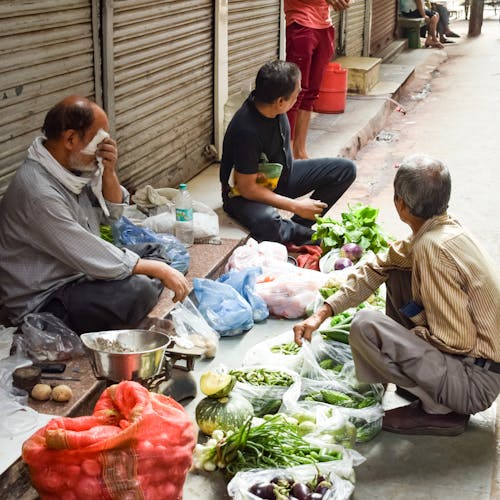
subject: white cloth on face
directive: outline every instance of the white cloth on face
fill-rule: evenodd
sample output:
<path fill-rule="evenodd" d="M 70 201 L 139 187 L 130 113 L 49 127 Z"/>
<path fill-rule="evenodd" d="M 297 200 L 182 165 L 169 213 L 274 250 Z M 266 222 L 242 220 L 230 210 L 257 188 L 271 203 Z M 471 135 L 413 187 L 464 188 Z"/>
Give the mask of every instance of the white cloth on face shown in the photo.
<path fill-rule="evenodd" d="M 102 158 L 96 155 L 97 164 L 97 168 L 91 180 L 91 188 L 106 216 L 109 216 L 109 210 L 102 194 L 102 177 L 104 169 Z M 86 147 L 81 152 L 85 154 L 94 155 L 96 154 L 97 146 L 104 140 L 110 137 L 109 133 L 100 128 L 96 134 Z"/>
<path fill-rule="evenodd" d="M 68 189 L 75 194 L 80 194 L 84 187 L 89 183 L 92 191 L 96 197 L 102 210 L 106 216 L 110 215 L 109 210 L 102 194 L 102 176 L 104 168 L 101 157 L 97 157 L 97 166 L 96 170 L 91 177 L 76 176 L 60 164 L 43 145 L 44 136 L 39 136 L 33 142 L 28 151 L 28 158 L 38 162 L 53 176 Z M 97 145 L 110 135 L 101 128 L 91 141 L 81 152 L 85 154 L 95 154 Z"/>

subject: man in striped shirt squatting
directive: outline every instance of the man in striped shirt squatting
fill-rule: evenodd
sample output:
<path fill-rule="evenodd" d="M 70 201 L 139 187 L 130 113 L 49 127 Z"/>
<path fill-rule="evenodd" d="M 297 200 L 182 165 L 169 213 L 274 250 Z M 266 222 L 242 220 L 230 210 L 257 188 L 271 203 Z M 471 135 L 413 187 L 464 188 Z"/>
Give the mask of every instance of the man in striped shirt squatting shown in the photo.
<path fill-rule="evenodd" d="M 411 404 L 387 411 L 383 421 L 383 430 L 405 434 L 458 435 L 465 430 L 470 415 L 486 409 L 495 401 L 500 391 L 500 273 L 493 261 L 466 230 L 446 212 L 451 192 L 451 181 L 448 169 L 439 161 L 423 155 L 414 155 L 404 159 L 396 174 L 394 182 L 394 202 L 399 218 L 413 229 L 410 238 L 392 243 L 387 254 L 381 254 L 351 275 L 341 289 L 333 295 L 310 317 L 294 327 L 296 342 L 300 344 L 303 339 L 310 340 L 312 334 L 326 318 L 363 302 L 384 282 L 387 287 L 386 315 L 372 310 L 362 309 L 354 317 L 350 332 L 350 342 L 358 380 L 369 383 L 393 383 L 415 399 Z"/>

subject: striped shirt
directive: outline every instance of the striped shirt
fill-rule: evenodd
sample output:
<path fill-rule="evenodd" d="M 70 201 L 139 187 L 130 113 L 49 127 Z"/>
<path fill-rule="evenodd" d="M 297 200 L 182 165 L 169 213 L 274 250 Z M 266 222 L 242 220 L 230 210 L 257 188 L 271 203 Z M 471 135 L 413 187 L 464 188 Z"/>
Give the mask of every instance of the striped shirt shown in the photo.
<path fill-rule="evenodd" d="M 100 238 L 100 223 L 108 224 L 121 216 L 125 204 L 117 204 L 106 201 L 110 214 L 110 220 L 106 220 L 104 214 L 91 190 L 87 185 L 78 196 L 71 192 L 52 176 L 38 163 L 32 160 L 26 160 L 16 173 L 0 204 L 0 301 L 8 307 L 13 323 L 20 323 L 26 314 L 37 310 L 49 296 L 64 284 L 83 278 L 99 280 L 119 280 L 130 276 L 139 258 L 134 252 L 116 247 Z M 124 198 L 128 198 L 128 192 L 123 188 Z"/>
<path fill-rule="evenodd" d="M 444 352 L 489 359 L 500 363 L 500 269 L 466 230 L 454 219 L 447 215 L 441 215 L 427 220 L 417 233 L 408 239 L 393 243 L 386 254 L 378 255 L 374 261 L 360 268 L 350 276 L 346 284 L 326 301 L 337 314 L 366 300 L 388 277 L 388 271 L 396 269 L 412 271 L 412 299 L 423 307 L 423 311 L 411 318 L 415 326 L 412 331 Z"/>

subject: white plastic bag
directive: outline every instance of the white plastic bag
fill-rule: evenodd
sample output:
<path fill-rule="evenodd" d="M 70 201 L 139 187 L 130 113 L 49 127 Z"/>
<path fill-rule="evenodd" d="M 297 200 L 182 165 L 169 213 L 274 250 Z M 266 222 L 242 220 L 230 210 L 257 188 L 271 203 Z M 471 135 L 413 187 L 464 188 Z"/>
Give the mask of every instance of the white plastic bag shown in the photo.
<path fill-rule="evenodd" d="M 320 288 L 327 278 L 326 275 L 317 271 L 307 270 L 303 270 L 292 273 L 282 273 L 278 271 L 274 276 L 267 275 L 264 281 L 258 281 L 255 288 L 255 292 L 263 298 L 267 305 L 271 314 L 280 317 L 292 319 L 304 317 L 308 307 L 315 299 Z"/>
<path fill-rule="evenodd" d="M 259 243 L 255 240 L 251 238 L 245 244 L 236 248 L 230 256 L 226 265 L 225 271 L 244 269 L 250 267 L 272 268 L 277 266 L 277 263 L 286 263 L 288 258 L 288 253 L 286 247 L 282 244 L 274 242 L 264 241 Z"/>
<path fill-rule="evenodd" d="M 148 185 L 143 188 L 138 190 L 132 198 L 137 205 L 139 209 L 148 214 L 147 218 L 141 221 L 139 225 L 146 227 L 158 233 L 174 233 L 175 217 L 175 207 L 174 200 L 178 190 L 173 188 L 163 188 L 155 189 Z M 193 222 L 194 238 L 196 243 L 220 243 L 218 217 L 214 210 L 203 203 L 193 199 Z"/>
<path fill-rule="evenodd" d="M 237 381 L 232 391 L 246 398 L 253 405 L 255 417 L 260 417 L 278 412 L 281 406 L 284 395 L 299 381 L 299 377 L 297 373 L 280 366 L 265 365 L 242 367 L 230 370 L 230 373 L 236 376 Z M 264 380 L 267 375 L 271 376 L 276 373 L 282 380 L 289 379 L 288 385 L 282 385 L 275 383 L 268 383 Z M 267 374 L 262 378 L 262 373 Z"/>
<path fill-rule="evenodd" d="M 238 472 L 229 483 L 227 487 L 228 494 L 235 500 L 259 500 L 259 497 L 249 492 L 249 488 L 258 483 L 268 483 L 274 478 L 280 476 L 290 477 L 299 482 L 304 483 L 312 480 L 320 474 L 326 476 L 333 485 L 331 489 L 323 496 L 323 500 L 348 500 L 354 490 L 354 485 L 349 481 L 342 478 L 334 472 L 336 468 L 344 466 L 344 469 L 348 468 L 343 464 L 339 464 L 332 462 L 326 462 L 313 465 L 304 465 L 292 467 L 285 469 L 254 469 L 246 471 Z M 352 472 L 352 459 L 350 469 Z"/>
<path fill-rule="evenodd" d="M 278 350 L 271 351 L 272 347 L 289 344 L 294 342 L 294 335 L 293 330 L 289 330 L 279 335 L 255 345 L 246 352 L 243 362 L 243 366 L 268 365 L 283 367 L 296 372 L 300 372 L 303 360 L 303 356 L 302 349 L 297 346 L 297 354 L 284 354 Z"/>

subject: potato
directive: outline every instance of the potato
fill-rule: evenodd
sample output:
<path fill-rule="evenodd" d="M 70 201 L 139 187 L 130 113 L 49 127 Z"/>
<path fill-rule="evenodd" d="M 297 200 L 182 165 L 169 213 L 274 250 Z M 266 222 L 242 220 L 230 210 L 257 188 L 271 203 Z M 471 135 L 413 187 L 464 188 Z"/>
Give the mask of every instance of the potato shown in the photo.
<path fill-rule="evenodd" d="M 63 385 L 58 385 L 53 388 L 52 393 L 52 398 L 54 401 L 61 402 L 66 402 L 70 400 L 72 396 L 72 391 L 70 387 L 66 385 L 62 384 Z"/>
<path fill-rule="evenodd" d="M 36 384 L 33 388 L 31 392 L 31 397 L 37 400 L 44 401 L 50 399 L 52 391 L 52 389 L 49 385 L 39 383 L 41 384 Z"/>

